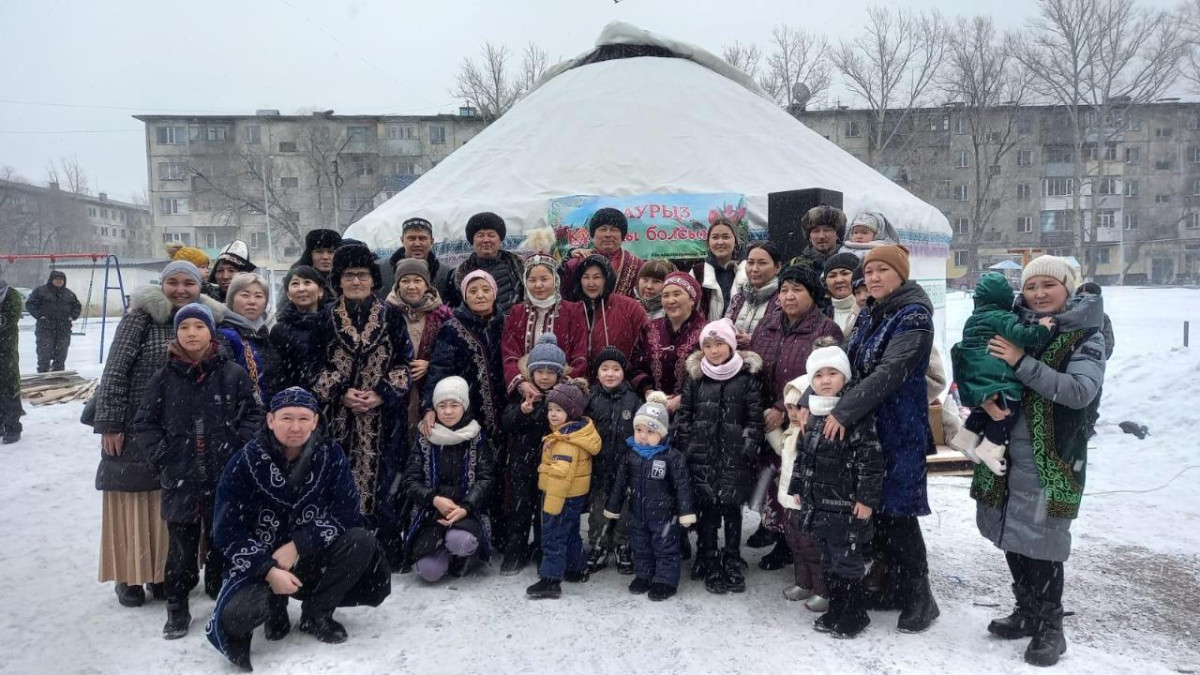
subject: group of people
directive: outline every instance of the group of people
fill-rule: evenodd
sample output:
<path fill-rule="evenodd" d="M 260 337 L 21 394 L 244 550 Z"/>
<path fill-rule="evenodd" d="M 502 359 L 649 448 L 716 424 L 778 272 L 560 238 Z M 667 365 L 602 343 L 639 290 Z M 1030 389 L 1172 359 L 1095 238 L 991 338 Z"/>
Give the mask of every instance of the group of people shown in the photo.
<path fill-rule="evenodd" d="M 934 451 L 927 406 L 946 383 L 934 353 L 933 304 L 910 274 L 909 256 L 882 214 L 862 213 L 850 225 L 841 210 L 824 206 L 808 211 L 802 223 L 809 246 L 790 261 L 770 242 L 743 242 L 734 223 L 718 219 L 709 226 L 707 259 L 686 270 L 624 250 L 629 224 L 621 210 L 602 208 L 589 220 L 590 248 L 552 256 L 553 234 L 530 233 L 527 258 L 505 250 L 506 224 L 496 213 L 476 213 L 465 225 L 474 252 L 454 268 L 435 258 L 432 223 L 416 217 L 402 223 L 402 248 L 385 259 L 328 229 L 308 233 L 304 255 L 288 273 L 269 328 L 270 288 L 235 242 L 206 274 L 195 249 L 176 249 L 158 284 L 136 290 L 110 350 L 91 422 L 103 445 L 96 485 L 104 493 L 100 581 L 114 581 L 121 605 L 140 606 L 149 594 L 167 601 L 166 639 L 184 636 L 191 622 L 188 595 L 199 582 L 218 603 L 205 629 L 211 642 L 234 662 L 249 669 L 250 634 L 260 624 L 271 641 L 289 633 L 288 597 L 302 600 L 300 630 L 329 643 L 348 637 L 332 614 L 338 606 L 381 603 L 390 591 L 390 572 L 412 572 L 430 584 L 495 560 L 503 576 L 538 567 L 529 598 L 553 598 L 610 565 L 633 577 L 628 590 L 660 602 L 676 594 L 688 559 L 691 577 L 713 594 L 744 592 L 743 508 L 762 512 L 762 524 L 746 545 L 775 547 L 758 563 L 765 570 L 794 567 L 783 596 L 821 614 L 815 630 L 853 638 L 871 621 L 864 609 L 898 609 L 901 632 L 923 632 L 938 616 L 918 517 L 929 514 L 925 457 Z M 987 349 L 1021 383 L 977 404 L 1008 429 L 1007 465 L 988 460 L 975 471 L 980 530 L 1008 554 L 1018 608 L 993 634 L 1032 638 L 1036 660 L 1061 653 L 1062 575 L 1086 460 L 1077 410 L 1089 406 L 1099 388 L 1104 356 L 1093 304 L 1076 301 L 1073 271 L 1048 255 L 1028 265 L 1014 316 L 1025 323 L 1046 317 L 1054 338 L 1020 346 L 996 337 Z M 976 416 L 969 430 L 991 429 Z"/>

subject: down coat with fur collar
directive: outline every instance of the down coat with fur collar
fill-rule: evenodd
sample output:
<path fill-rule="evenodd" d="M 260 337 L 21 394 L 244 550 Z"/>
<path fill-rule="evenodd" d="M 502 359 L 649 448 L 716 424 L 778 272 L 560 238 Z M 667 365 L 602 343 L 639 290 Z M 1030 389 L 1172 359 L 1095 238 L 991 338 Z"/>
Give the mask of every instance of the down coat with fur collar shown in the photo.
<path fill-rule="evenodd" d="M 729 380 L 721 381 L 706 376 L 701 369 L 702 353 L 696 352 L 688 358 L 686 364 L 688 377 L 682 388 L 681 404 L 673 424 L 676 447 L 683 451 L 692 476 L 694 495 L 700 504 L 743 505 L 750 497 L 756 481 L 764 425 L 761 374 L 763 363 L 761 357 L 754 352 L 740 351 L 744 362 L 741 370 Z"/>

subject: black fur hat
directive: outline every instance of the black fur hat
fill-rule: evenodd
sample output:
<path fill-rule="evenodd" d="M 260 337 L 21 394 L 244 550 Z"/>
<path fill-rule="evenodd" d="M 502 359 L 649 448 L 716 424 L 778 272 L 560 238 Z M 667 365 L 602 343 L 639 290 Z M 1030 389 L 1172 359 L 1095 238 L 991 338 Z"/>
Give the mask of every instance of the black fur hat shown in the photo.
<path fill-rule="evenodd" d="M 503 218 L 492 212 L 481 212 L 470 217 L 466 226 L 466 238 L 469 243 L 473 242 L 475 234 L 482 230 L 492 230 L 497 232 L 501 240 L 506 239 L 506 224 Z"/>
<path fill-rule="evenodd" d="M 590 236 L 594 236 L 596 229 L 602 226 L 613 226 L 619 228 L 623 240 L 628 233 L 628 221 L 625 215 L 620 210 L 610 207 L 606 207 L 598 210 L 592 215 L 588 222 L 588 230 Z"/>
<path fill-rule="evenodd" d="M 353 268 L 365 268 L 370 271 L 373 279 L 372 290 L 377 291 L 382 287 L 382 274 L 374 254 L 364 245 L 342 245 L 335 251 L 332 269 L 330 275 L 330 283 L 338 294 L 341 295 L 341 276 L 347 270 Z"/>

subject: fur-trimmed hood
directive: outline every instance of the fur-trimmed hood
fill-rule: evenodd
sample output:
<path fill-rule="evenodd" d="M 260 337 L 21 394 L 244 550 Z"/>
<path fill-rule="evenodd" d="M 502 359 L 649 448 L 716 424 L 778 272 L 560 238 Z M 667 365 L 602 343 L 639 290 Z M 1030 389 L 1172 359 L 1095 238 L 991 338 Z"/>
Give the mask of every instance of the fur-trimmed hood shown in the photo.
<path fill-rule="evenodd" d="M 738 354 L 742 355 L 743 363 L 741 372 L 749 372 L 753 374 L 759 373 L 763 367 L 763 361 L 761 356 L 755 352 L 748 350 L 738 350 Z M 687 358 L 686 365 L 687 372 L 692 379 L 698 380 L 705 376 L 700 365 L 704 355 L 702 351 L 696 351 Z"/>
<path fill-rule="evenodd" d="M 152 285 L 146 285 L 137 289 L 131 294 L 130 303 L 130 309 L 139 309 L 147 313 L 155 323 L 160 324 L 170 323 L 174 314 L 174 309 L 172 303 L 165 295 L 160 286 Z M 226 317 L 226 306 L 201 293 L 196 302 L 202 303 L 212 311 L 215 323 L 219 324 Z"/>

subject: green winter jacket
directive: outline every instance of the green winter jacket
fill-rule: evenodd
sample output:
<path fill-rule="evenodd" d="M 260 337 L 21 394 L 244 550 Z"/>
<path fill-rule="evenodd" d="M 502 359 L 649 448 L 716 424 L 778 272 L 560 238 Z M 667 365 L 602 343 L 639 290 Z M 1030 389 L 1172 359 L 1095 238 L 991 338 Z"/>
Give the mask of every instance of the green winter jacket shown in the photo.
<path fill-rule="evenodd" d="M 20 383 L 18 341 L 18 323 L 21 317 L 24 303 L 21 294 L 3 282 L 0 282 L 0 397 L 11 398 L 19 395 Z"/>
<path fill-rule="evenodd" d="M 997 334 L 1018 346 L 1028 349 L 1044 347 L 1051 339 L 1051 330 L 1039 325 L 1023 326 L 1012 309 L 1014 297 L 1013 290 L 1004 276 L 996 272 L 983 275 L 975 288 L 974 297 L 975 309 L 964 325 L 962 341 L 953 347 L 951 353 L 953 370 L 961 403 L 968 407 L 978 407 L 997 394 L 1012 402 L 1022 399 L 1024 387 L 1010 366 L 1002 360 L 989 354 L 988 341 Z"/>

